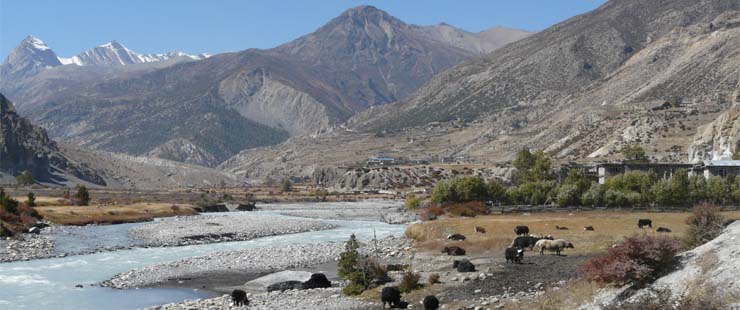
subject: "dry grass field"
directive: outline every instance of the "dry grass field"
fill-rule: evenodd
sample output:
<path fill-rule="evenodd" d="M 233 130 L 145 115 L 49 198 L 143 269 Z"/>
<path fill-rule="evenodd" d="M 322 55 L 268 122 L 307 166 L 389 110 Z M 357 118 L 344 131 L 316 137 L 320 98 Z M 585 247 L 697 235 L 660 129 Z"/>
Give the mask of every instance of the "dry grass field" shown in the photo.
<path fill-rule="evenodd" d="M 101 206 L 97 205 L 87 206 L 41 206 L 35 208 L 43 218 L 48 220 L 54 223 L 66 225 L 107 224 L 135 222 L 148 221 L 156 217 L 163 217 L 194 214 L 193 206 L 185 204 L 178 204 L 175 209 L 171 203 L 134 203 L 136 204 Z"/>
<path fill-rule="evenodd" d="M 417 241 L 417 249 L 438 251 L 447 243 L 455 243 L 473 254 L 479 254 L 491 251 L 499 252 L 509 245 L 515 236 L 514 231 L 515 225 L 528 225 L 531 235 L 551 235 L 557 238 L 567 239 L 575 245 L 575 249 L 568 249 L 565 254 L 596 254 L 605 252 L 609 247 L 623 238 L 635 234 L 657 234 L 654 230 L 637 228 L 637 220 L 643 218 L 652 219 L 654 229 L 661 227 L 671 228 L 672 232 L 663 234 L 681 238 L 686 230 L 685 219 L 689 216 L 689 212 L 649 213 L 598 211 L 587 211 L 570 213 L 563 212 L 480 216 L 473 218 L 448 218 L 411 225 L 407 230 L 407 236 Z M 447 241 L 446 235 L 460 232 L 468 238 L 464 242 Z M 725 217 L 729 219 L 740 219 L 740 211 L 724 212 Z M 474 233 L 475 225 L 485 228 L 486 234 Z M 595 231 L 584 231 L 584 226 L 593 226 Z M 555 225 L 567 227 L 567 230 L 557 230 Z"/>

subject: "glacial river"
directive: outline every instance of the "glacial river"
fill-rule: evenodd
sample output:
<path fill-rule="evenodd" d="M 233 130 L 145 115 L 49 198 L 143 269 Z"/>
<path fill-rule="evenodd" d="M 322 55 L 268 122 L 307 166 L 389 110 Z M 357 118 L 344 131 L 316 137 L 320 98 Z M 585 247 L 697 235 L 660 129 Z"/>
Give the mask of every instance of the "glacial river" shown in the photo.
<path fill-rule="evenodd" d="M 121 290 L 100 287 L 91 285 L 108 279 L 118 273 L 157 263 L 172 261 L 187 257 L 204 255 L 215 252 L 294 244 L 333 241 L 345 241 L 351 233 L 355 233 L 359 239 L 370 240 L 375 232 L 379 238 L 391 235 L 402 236 L 406 225 L 391 225 L 381 222 L 330 220 L 320 220 L 324 222 L 340 225 L 336 229 L 260 238 L 247 241 L 163 248 L 140 248 L 58 258 L 34 260 L 0 264 L 0 309 L 44 309 L 67 310 L 96 309 L 138 309 L 173 302 L 205 297 L 205 293 L 188 289 L 143 289 Z M 58 246 L 65 249 L 78 250 L 88 244 L 118 245 L 129 243 L 126 232 L 129 228 L 142 223 L 91 227 L 85 227 L 75 231 L 86 239 L 81 247 L 76 241 L 74 237 L 67 234 L 58 236 Z M 283 215 L 268 211 L 245 213 L 228 213 L 223 216 Z M 84 288 L 74 288 L 78 284 L 83 284 Z"/>

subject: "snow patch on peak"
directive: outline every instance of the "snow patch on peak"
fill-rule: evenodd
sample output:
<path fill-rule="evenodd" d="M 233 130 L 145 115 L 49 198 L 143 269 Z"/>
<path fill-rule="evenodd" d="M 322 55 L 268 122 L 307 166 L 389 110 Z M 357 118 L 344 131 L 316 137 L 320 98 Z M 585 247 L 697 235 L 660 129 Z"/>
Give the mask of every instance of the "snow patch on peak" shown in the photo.
<path fill-rule="evenodd" d="M 38 38 L 33 36 L 28 36 L 24 41 L 34 48 L 40 50 L 50 50 L 50 49 L 47 44 Z"/>

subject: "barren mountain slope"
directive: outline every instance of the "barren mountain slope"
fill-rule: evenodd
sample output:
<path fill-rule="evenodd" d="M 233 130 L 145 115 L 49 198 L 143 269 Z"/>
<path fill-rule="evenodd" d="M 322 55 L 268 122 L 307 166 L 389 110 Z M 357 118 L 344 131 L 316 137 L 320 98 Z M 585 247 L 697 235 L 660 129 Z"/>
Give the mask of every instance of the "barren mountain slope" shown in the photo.
<path fill-rule="evenodd" d="M 740 2 L 720 0 L 688 1 L 656 1 L 612 0 L 591 13 L 578 16 L 495 51 L 484 58 L 459 65 L 435 77 L 407 100 L 399 103 L 370 109 L 352 118 L 349 131 L 310 140 L 290 140 L 278 146 L 239 155 L 225 164 L 233 171 L 264 173 L 271 171 L 306 172 L 310 167 L 355 162 L 380 154 L 411 157 L 446 156 L 463 156 L 466 160 L 496 162 L 507 160 L 521 147 L 543 149 L 563 161 L 620 159 L 619 150 L 626 144 L 641 143 L 650 155 L 661 161 L 685 161 L 697 128 L 710 122 L 729 107 L 740 74 Z M 463 128 L 434 133 L 434 128 L 451 128 L 458 117 L 466 121 Z M 414 148 L 402 144 L 404 140 L 425 143 Z M 333 150 L 331 154 L 314 157 L 312 151 Z M 385 145 L 388 139 L 398 139 L 393 144 Z"/>
<path fill-rule="evenodd" d="M 460 65 L 436 77 L 403 103 L 366 112 L 353 121 L 356 128 L 395 128 L 419 125 L 431 121 L 449 120 L 459 117 L 473 119 L 507 107 L 530 105 L 551 105 L 561 100 L 574 101 L 583 93 L 599 87 L 605 88 L 616 80 L 624 84 L 631 82 L 630 87 L 613 91 L 623 98 L 626 92 L 635 94 L 631 101 L 673 98 L 677 96 L 712 93 L 726 88 L 726 84 L 713 85 L 712 80 L 723 81 L 723 77 L 704 71 L 693 79 L 704 81 L 699 89 L 662 89 L 657 86 L 672 86 L 675 81 L 686 81 L 686 77 L 671 66 L 673 61 L 688 62 L 666 53 L 682 51 L 693 48 L 691 39 L 680 38 L 683 32 L 691 32 L 688 36 L 724 31 L 732 31 L 736 26 L 731 12 L 740 9 L 740 2 L 725 0 L 639 1 L 635 0 L 612 0 L 592 12 L 575 17 L 496 51 L 484 58 Z M 647 69 L 652 75 L 641 74 L 623 81 L 613 75 L 634 62 L 633 57 L 647 58 L 645 53 L 679 40 L 685 40 L 648 60 L 653 64 Z M 644 90 L 634 93 L 634 84 L 645 85 L 651 78 L 666 74 L 670 76 L 650 88 L 654 91 Z M 722 53 L 708 58 L 731 59 L 732 54 Z M 711 22 L 728 18 L 732 20 L 710 27 Z M 708 60 L 697 71 L 712 63 Z M 603 104 L 601 100 L 591 104 Z"/>
<path fill-rule="evenodd" d="M 330 131 L 356 113 L 370 106 L 384 104 L 404 98 L 434 75 L 477 54 L 422 31 L 418 26 L 408 25 L 387 13 L 370 6 L 362 6 L 348 10 L 314 32 L 270 50 L 252 50 L 218 55 L 198 61 L 177 64 L 153 71 L 129 73 L 125 75 L 92 73 L 77 81 L 72 70 L 67 77 L 56 67 L 29 79 L 0 82 L 0 89 L 7 89 L 13 97 L 28 99 L 20 111 L 48 129 L 52 136 L 88 147 L 137 155 L 147 154 L 163 158 L 204 165 L 214 165 L 244 149 L 279 143 L 287 137 Z M 84 59 L 96 59 L 106 64 L 124 61 L 134 56 L 126 49 L 111 42 L 92 51 L 102 51 Z M 486 45 L 481 41 L 492 40 L 497 44 L 517 39 L 507 31 L 499 36 L 481 35 L 469 38 L 477 46 Z"/>
<path fill-rule="evenodd" d="M 35 180 L 42 182 L 62 184 L 66 182 L 71 178 L 76 178 L 100 185 L 105 185 L 104 181 L 95 171 L 68 158 L 47 135 L 44 129 L 34 125 L 26 119 L 21 117 L 16 113 L 12 103 L 0 93 L 0 174 L 13 176 L 18 175 L 25 171 L 31 172 Z"/>

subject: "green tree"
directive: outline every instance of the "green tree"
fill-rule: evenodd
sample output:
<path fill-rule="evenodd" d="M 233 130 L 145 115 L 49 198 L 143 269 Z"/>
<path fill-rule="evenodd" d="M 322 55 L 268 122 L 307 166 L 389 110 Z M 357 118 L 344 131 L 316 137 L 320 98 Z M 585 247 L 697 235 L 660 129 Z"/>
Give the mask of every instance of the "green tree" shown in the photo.
<path fill-rule="evenodd" d="M 737 150 L 733 153 L 732 158 L 734 160 L 740 160 L 740 151 L 737 151 Z"/>
<path fill-rule="evenodd" d="M 421 200 L 414 195 L 416 194 L 410 193 L 406 196 L 405 207 L 410 210 L 417 209 L 421 204 Z"/>
<path fill-rule="evenodd" d="M 730 189 L 729 189 L 726 182 L 723 178 L 716 176 L 710 178 L 707 183 L 707 194 L 710 201 L 716 205 L 723 205 L 726 203 Z"/>
<path fill-rule="evenodd" d="M 507 189 L 501 184 L 495 180 L 490 180 L 488 183 L 488 198 L 494 203 L 506 203 L 507 197 Z"/>
<path fill-rule="evenodd" d="M 605 189 L 603 185 L 593 182 L 587 191 L 583 193 L 581 199 L 581 203 L 586 206 L 601 206 L 605 205 L 604 197 Z"/>
<path fill-rule="evenodd" d="M 661 179 L 654 185 L 652 190 L 653 192 L 654 202 L 660 205 L 665 206 L 669 206 L 675 204 L 675 198 L 673 190 L 672 182 L 665 179 Z"/>
<path fill-rule="evenodd" d="M 32 208 L 36 206 L 35 199 L 36 201 L 35 195 L 33 192 L 29 192 L 27 195 L 26 205 Z"/>
<path fill-rule="evenodd" d="M 450 181 L 444 181 L 444 180 L 437 183 L 434 188 L 432 192 L 431 199 L 432 202 L 439 204 L 457 200 L 454 189 Z"/>
<path fill-rule="evenodd" d="M 76 191 L 75 197 L 77 204 L 81 206 L 87 206 L 89 203 L 91 198 L 88 189 L 83 185 L 79 185 L 77 188 L 77 193 Z"/>
<path fill-rule="evenodd" d="M 517 157 L 512 163 L 514 167 L 519 171 L 528 171 L 534 167 L 536 160 L 535 155 L 531 153 L 529 149 L 523 148 L 517 153 Z"/>
<path fill-rule="evenodd" d="M 30 171 L 26 170 L 16 177 L 16 181 L 18 185 L 22 186 L 26 186 L 31 185 L 34 183 L 34 179 L 33 175 Z"/>
<path fill-rule="evenodd" d="M 488 190 L 484 180 L 478 176 L 471 177 L 464 177 L 453 180 L 453 187 L 458 202 L 482 201 L 486 199 Z"/>
<path fill-rule="evenodd" d="M 694 175 L 689 178 L 689 191 L 690 201 L 693 203 L 698 203 L 707 200 L 707 183 L 705 178 L 701 175 Z"/>
<path fill-rule="evenodd" d="M 643 148 L 639 145 L 635 144 L 636 145 L 629 145 L 624 147 L 621 151 L 622 154 L 626 160 L 633 161 L 647 161 L 647 157 Z"/>
<path fill-rule="evenodd" d="M 361 293 L 370 286 L 372 280 L 371 276 L 367 273 L 367 263 L 363 261 L 358 251 L 359 247 L 356 237 L 353 233 L 345 244 L 345 251 L 340 254 L 340 258 L 338 262 L 338 274 L 341 278 L 349 281 L 350 282 L 343 290 L 344 293 L 348 295 L 357 295 Z"/>
<path fill-rule="evenodd" d="M 557 195 L 555 199 L 558 206 L 565 207 L 572 206 L 576 206 L 580 204 L 580 198 L 581 194 L 577 186 L 570 184 L 564 184 L 559 186 L 557 190 Z"/>
<path fill-rule="evenodd" d="M 292 191 L 292 183 L 289 178 L 286 177 L 282 179 L 281 186 L 281 191 L 284 192 L 288 192 Z"/>

